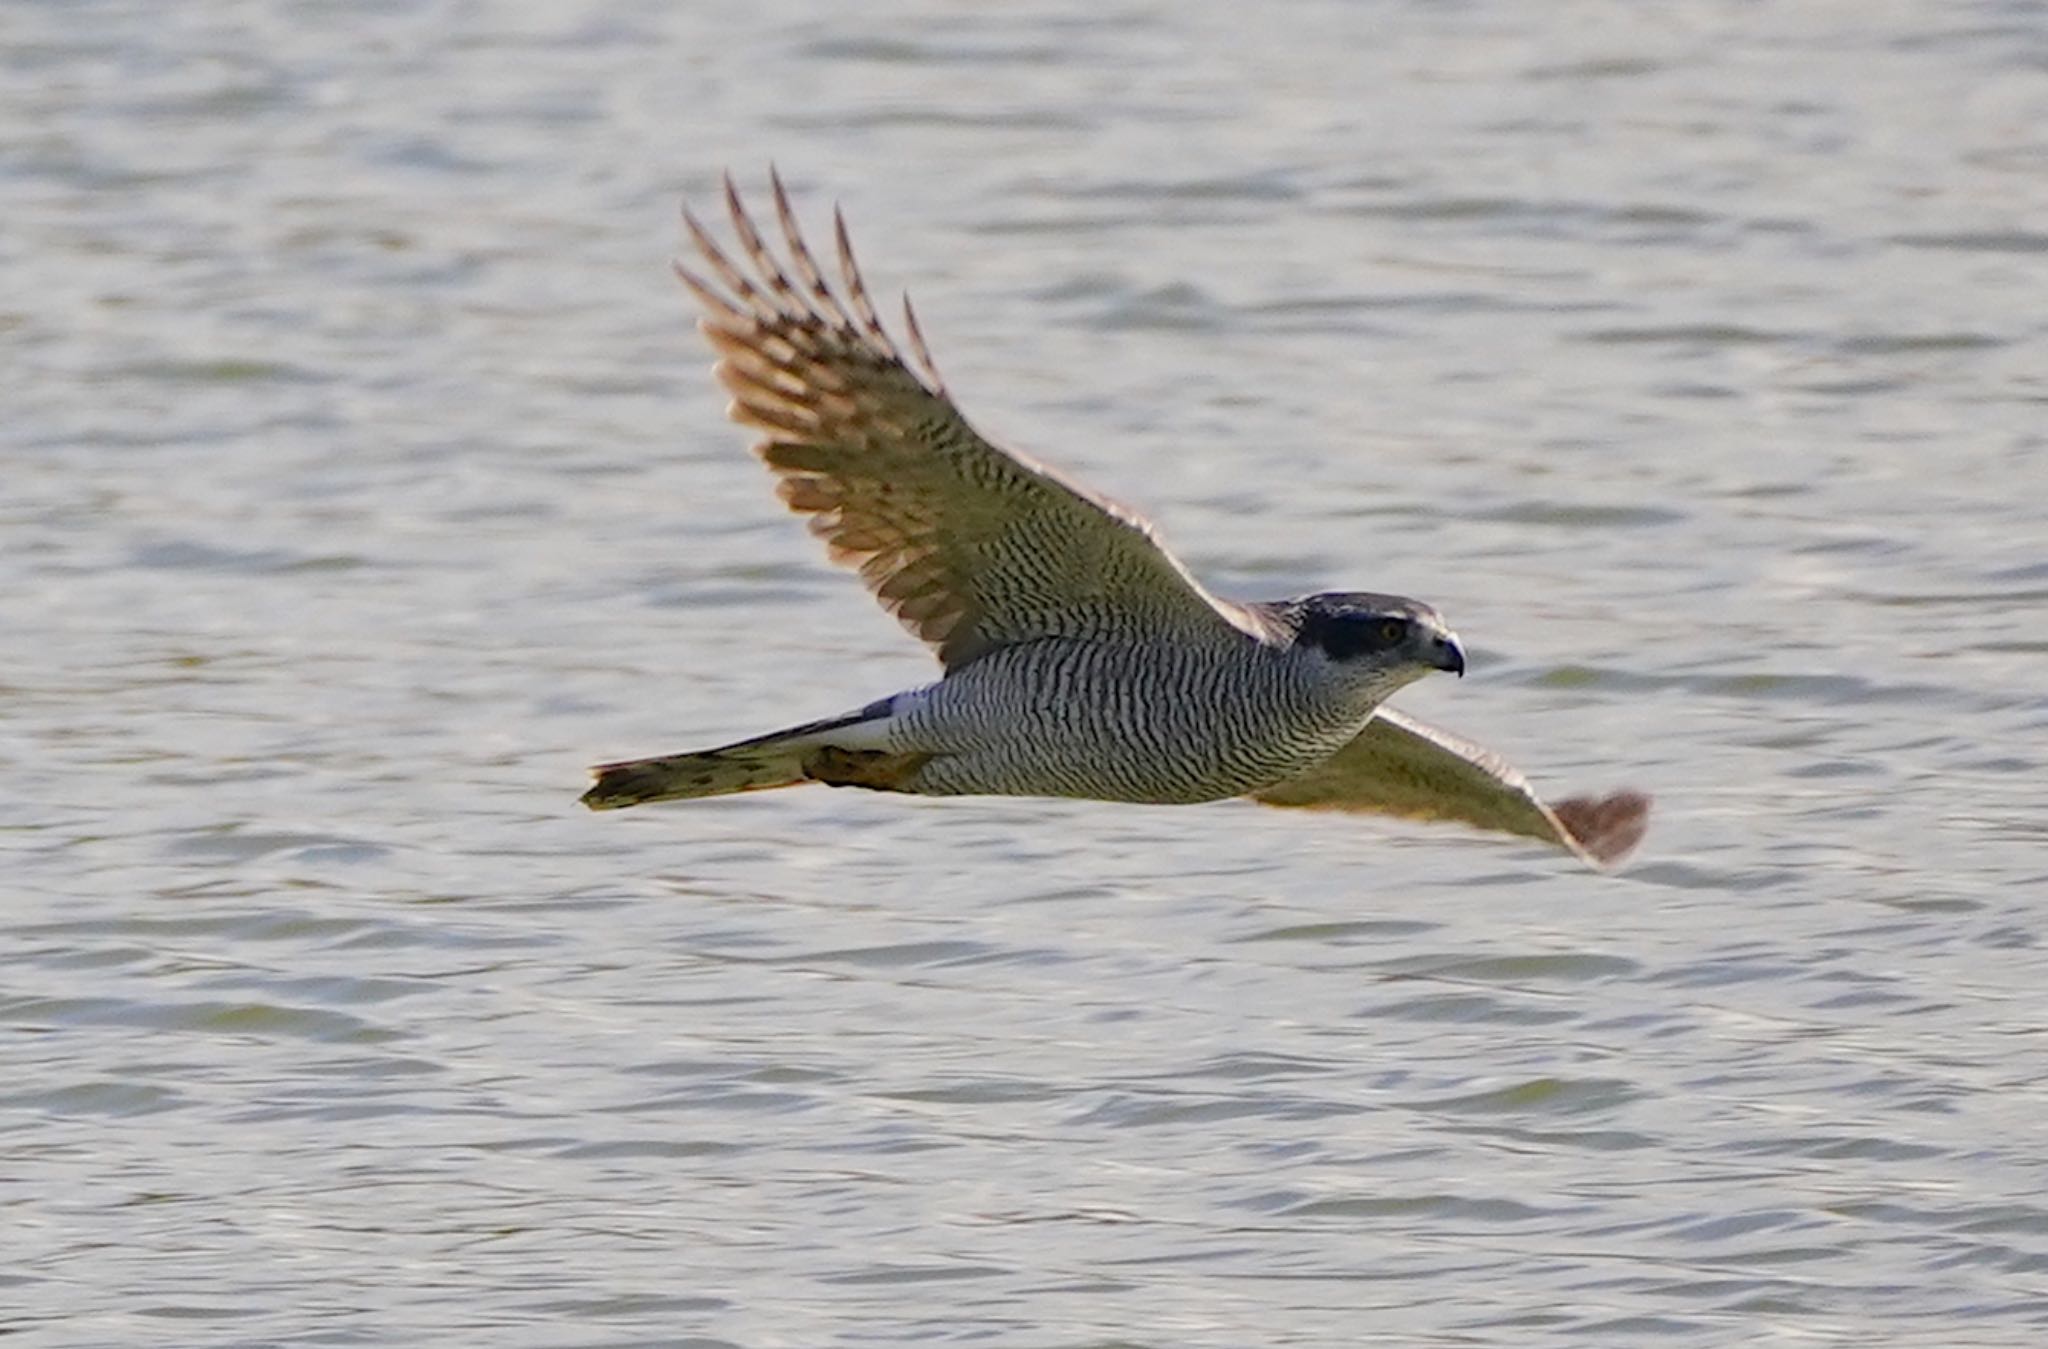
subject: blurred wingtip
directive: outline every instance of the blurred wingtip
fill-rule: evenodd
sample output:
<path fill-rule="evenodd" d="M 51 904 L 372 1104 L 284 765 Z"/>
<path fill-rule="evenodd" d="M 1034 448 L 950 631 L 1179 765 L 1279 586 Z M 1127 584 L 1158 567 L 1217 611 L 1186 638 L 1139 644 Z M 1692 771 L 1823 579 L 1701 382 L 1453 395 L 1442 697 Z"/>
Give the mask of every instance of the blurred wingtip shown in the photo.
<path fill-rule="evenodd" d="M 1601 869 L 1611 869 L 1623 861 L 1640 843 L 1646 833 L 1653 799 L 1643 791 L 1621 790 L 1602 797 L 1575 797 L 1555 803 L 1550 809 L 1576 850 Z"/>

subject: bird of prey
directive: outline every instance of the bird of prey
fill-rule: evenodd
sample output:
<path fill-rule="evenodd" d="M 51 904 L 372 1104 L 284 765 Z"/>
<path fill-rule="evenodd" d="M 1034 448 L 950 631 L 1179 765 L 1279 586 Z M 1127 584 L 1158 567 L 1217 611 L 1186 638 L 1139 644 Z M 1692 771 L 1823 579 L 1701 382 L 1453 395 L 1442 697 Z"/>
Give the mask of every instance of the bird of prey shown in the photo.
<path fill-rule="evenodd" d="M 943 677 L 846 713 L 705 750 L 599 765 L 582 803 L 596 810 L 817 783 L 926 795 L 1027 795 L 1144 803 L 1197 803 L 1241 796 L 1272 804 L 1450 820 L 1540 840 L 1600 867 L 1617 862 L 1643 836 L 1650 800 L 1635 791 L 1545 804 L 1521 775 L 1492 753 L 1384 707 L 1389 694 L 1433 671 L 1465 673 L 1464 648 L 1430 605 L 1385 593 L 1331 592 L 1272 602 L 1228 602 L 1206 591 L 1160 541 L 1148 522 L 1044 465 L 982 437 L 947 393 L 905 299 L 906 356 L 879 319 L 835 210 L 836 286 L 807 247 L 780 179 L 770 174 L 782 252 L 764 240 L 728 176 L 724 194 L 738 248 L 730 253 L 686 210 L 682 213 L 702 266 L 674 268 L 705 309 L 699 326 L 720 358 L 714 372 L 731 396 L 730 417 L 764 433 L 755 450 L 777 477 L 779 494 L 892 614 L 936 653 Z"/>

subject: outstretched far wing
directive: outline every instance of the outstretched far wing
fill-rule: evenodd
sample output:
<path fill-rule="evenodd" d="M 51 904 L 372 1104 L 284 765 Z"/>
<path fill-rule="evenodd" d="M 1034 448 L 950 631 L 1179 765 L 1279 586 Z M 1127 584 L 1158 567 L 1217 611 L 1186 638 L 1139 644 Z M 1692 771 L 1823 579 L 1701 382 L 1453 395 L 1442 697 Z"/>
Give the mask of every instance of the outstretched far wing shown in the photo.
<path fill-rule="evenodd" d="M 1363 731 L 1324 762 L 1298 776 L 1251 795 L 1256 800 L 1276 806 L 1374 812 L 1410 818 L 1448 820 L 1543 841 L 1565 849 L 1603 870 L 1617 863 L 1635 847 L 1646 831 L 1651 799 L 1640 792 L 1622 791 L 1603 797 L 1575 797 L 1547 806 L 1518 771 L 1487 749 L 1383 707 Z"/>
<path fill-rule="evenodd" d="M 1185 639 L 1262 630 L 1256 618 L 1207 594 L 1157 540 L 1148 523 L 1021 455 L 999 449 L 973 430 L 947 395 L 905 300 L 905 321 L 912 359 L 906 360 L 882 325 L 852 257 L 843 220 L 834 213 L 839 283 L 831 286 L 805 244 L 779 177 L 772 186 L 787 262 L 762 239 L 728 177 L 725 198 L 739 246 L 735 261 L 686 210 L 683 217 L 708 275 L 677 265 L 677 274 L 706 308 L 700 327 L 721 357 L 715 373 L 733 397 L 729 415 L 768 434 L 755 449 L 779 478 L 778 493 L 827 544 L 833 560 L 856 569 L 879 601 L 953 669 L 996 647 L 1054 635 L 1143 634 Z"/>

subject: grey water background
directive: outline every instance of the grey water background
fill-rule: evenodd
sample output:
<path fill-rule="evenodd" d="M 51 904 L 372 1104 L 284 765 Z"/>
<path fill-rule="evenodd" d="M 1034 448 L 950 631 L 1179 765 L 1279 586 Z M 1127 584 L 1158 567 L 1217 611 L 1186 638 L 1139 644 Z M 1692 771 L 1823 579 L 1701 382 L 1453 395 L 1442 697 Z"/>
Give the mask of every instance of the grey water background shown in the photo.
<path fill-rule="evenodd" d="M 2048 351 L 2048 10 L 2040 4 L 1200 4 L 12 3 L 0 15 L 0 512 L 0 826 L 0 1331 L 27 1345 L 1345 1345 L 2037 1345 L 2048 1341 L 2048 677 Z M 1416 687 L 1400 705 L 1498 747 L 1551 791 L 1640 785 L 1660 799 L 1641 857 L 1619 878 L 1448 828 L 1261 810 L 901 799 L 817 790 L 595 817 L 573 805 L 590 760 L 683 748 L 837 710 L 929 677 L 928 661 L 780 510 L 722 407 L 668 261 L 680 198 L 710 203 L 721 168 L 758 190 L 775 160 L 816 232 L 841 201 L 877 290 L 910 287 L 949 383 L 980 424 L 1150 511 L 1192 567 L 1226 594 L 1370 586 L 1434 600 L 1473 648 L 1474 677 Z"/>

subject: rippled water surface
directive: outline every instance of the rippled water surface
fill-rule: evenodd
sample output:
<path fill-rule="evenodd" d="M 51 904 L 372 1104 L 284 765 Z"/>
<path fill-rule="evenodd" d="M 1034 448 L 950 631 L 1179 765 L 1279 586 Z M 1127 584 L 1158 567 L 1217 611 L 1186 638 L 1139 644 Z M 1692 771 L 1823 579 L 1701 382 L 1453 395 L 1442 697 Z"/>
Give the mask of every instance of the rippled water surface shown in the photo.
<path fill-rule="evenodd" d="M 1372 5 L 135 4 L 15 0 L 0 23 L 0 349 L 6 356 L 0 686 L 7 880 L 0 938 L 0 1327 L 19 1345 L 1010 1345 L 1039 1349 L 1276 1345 L 2037 1345 L 2048 1341 L 2048 636 L 2048 12 L 2040 3 Z M 1619 878 L 1455 830 L 1259 810 L 899 799 L 816 790 L 593 817 L 573 805 L 590 760 L 691 746 L 831 712 L 928 677 L 926 660 L 781 511 L 712 390 L 669 257 L 676 203 L 777 161 L 814 224 L 841 200 L 878 288 L 911 287 L 949 383 L 981 424 L 1151 511 L 1193 567 L 1226 594 L 1369 586 L 1434 600 L 1468 639 L 1475 677 L 1414 688 L 1400 705 L 1497 746 L 1550 788 L 1646 787 L 1660 807 L 1641 857 Z"/>

